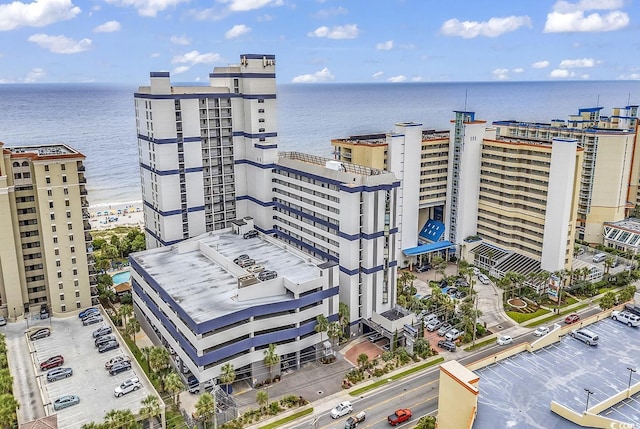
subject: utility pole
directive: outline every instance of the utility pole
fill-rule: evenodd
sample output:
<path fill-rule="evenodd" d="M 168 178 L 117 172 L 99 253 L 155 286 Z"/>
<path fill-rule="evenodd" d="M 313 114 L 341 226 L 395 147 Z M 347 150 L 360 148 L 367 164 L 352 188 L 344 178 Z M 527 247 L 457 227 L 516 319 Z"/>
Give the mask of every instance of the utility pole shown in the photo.
<path fill-rule="evenodd" d="M 470 282 L 471 288 L 471 292 L 475 303 L 474 310 L 474 318 L 473 335 L 472 346 L 475 346 L 476 337 L 477 329 L 478 304 L 478 298 L 477 294 L 474 289 L 475 282 L 472 278 Z"/>

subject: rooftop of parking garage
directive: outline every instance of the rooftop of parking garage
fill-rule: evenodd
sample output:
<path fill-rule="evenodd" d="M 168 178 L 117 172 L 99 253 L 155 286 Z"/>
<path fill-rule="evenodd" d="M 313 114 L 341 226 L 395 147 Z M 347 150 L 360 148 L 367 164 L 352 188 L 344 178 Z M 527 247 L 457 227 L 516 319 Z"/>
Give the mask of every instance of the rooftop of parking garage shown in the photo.
<path fill-rule="evenodd" d="M 628 388 L 630 380 L 630 368 L 637 368 L 636 352 L 640 344 L 637 328 L 632 328 L 610 319 L 605 319 L 589 326 L 589 330 L 595 332 L 600 338 L 598 346 L 590 346 L 567 335 L 558 342 L 533 353 L 522 352 L 504 360 L 475 371 L 480 377 L 479 387 L 480 391 L 477 418 L 473 428 L 485 429 L 501 427 L 574 429 L 579 426 L 550 411 L 550 405 L 552 400 L 582 415 L 585 409 L 587 398 L 586 388 L 591 390 L 589 408 Z M 640 421 L 640 409 L 637 398 L 618 404 L 613 415 L 610 408 L 599 414 L 624 422 L 635 423 Z M 632 386 L 639 382 L 637 378 L 631 380 Z"/>
<path fill-rule="evenodd" d="M 135 272 L 136 263 L 150 275 L 166 293 L 170 295 L 195 322 L 202 322 L 220 315 L 257 305 L 280 301 L 293 298 L 282 285 L 285 278 L 293 284 L 301 284 L 319 277 L 322 265 L 321 261 L 294 253 L 292 250 L 263 236 L 247 239 L 242 236 L 229 231 L 201 235 L 172 246 L 138 253 L 132 256 L 134 262 L 133 267 Z M 240 300 L 238 295 L 241 279 L 251 274 L 232 261 L 242 254 L 248 255 L 258 265 L 263 265 L 265 269 L 277 272 L 278 278 L 264 282 L 255 279 L 254 287 L 262 287 L 259 293 L 249 299 Z M 269 292 L 265 292 L 267 283 Z"/>

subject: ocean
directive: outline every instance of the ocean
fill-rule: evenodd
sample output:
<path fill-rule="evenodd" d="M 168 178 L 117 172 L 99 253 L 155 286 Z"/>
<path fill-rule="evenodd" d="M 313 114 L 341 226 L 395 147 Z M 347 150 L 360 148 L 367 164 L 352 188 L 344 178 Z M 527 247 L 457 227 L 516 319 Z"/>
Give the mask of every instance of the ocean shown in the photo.
<path fill-rule="evenodd" d="M 332 150 L 329 140 L 350 135 L 391 131 L 397 122 L 418 122 L 428 129 L 448 129 L 455 110 L 476 111 L 476 118 L 489 122 L 500 120 L 518 120 L 532 122 L 548 122 L 552 119 L 566 119 L 580 108 L 602 106 L 602 115 L 609 115 L 612 108 L 640 103 L 640 81 L 554 81 L 550 82 L 497 82 L 345 84 L 278 84 L 278 144 L 281 151 L 299 151 L 330 157 Z M 69 145 L 86 155 L 86 173 L 90 204 L 97 208 L 116 203 L 133 203 L 141 200 L 133 95 L 138 86 L 87 83 L 83 84 L 22 84 L 0 85 L 0 140 L 8 146 L 60 143 Z"/>

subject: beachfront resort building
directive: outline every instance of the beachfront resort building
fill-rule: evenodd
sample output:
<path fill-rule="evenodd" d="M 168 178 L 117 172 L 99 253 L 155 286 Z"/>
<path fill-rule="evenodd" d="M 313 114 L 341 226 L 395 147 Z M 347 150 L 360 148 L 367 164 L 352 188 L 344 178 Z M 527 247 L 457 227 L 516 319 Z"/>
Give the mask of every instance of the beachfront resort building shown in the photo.
<path fill-rule="evenodd" d="M 338 265 L 332 262 L 324 262 L 297 251 L 277 240 L 263 235 L 247 239 L 238 231 L 248 231 L 253 226 L 251 218 L 236 221 L 233 228 L 208 233 L 168 246 L 137 253 L 130 258 L 135 303 L 159 338 L 201 382 L 219 377 L 223 365 L 231 362 L 239 379 L 248 379 L 253 385 L 279 374 L 281 368 L 297 368 L 302 363 L 315 360 L 324 350 L 316 349 L 316 345 L 327 339 L 327 335 L 315 331 L 317 315 L 327 315 L 330 321 L 338 320 Z M 242 267 L 233 261 L 243 254 L 252 259 L 265 270 L 276 272 L 276 277 L 266 278 L 254 271 L 256 265 Z M 264 350 L 274 343 L 282 364 L 270 369 L 264 365 Z"/>
<path fill-rule="evenodd" d="M 152 72 L 150 86 L 140 87 L 134 98 L 147 248 L 169 245 L 205 232 L 228 228 L 233 220 L 246 214 L 251 206 L 270 199 L 270 170 L 261 167 L 275 162 L 276 156 L 275 56 L 271 55 L 242 55 L 240 65 L 216 68 L 209 76 L 209 86 L 173 86 L 168 72 Z"/>
<path fill-rule="evenodd" d="M 97 298 L 96 279 L 91 254 L 91 241 L 84 161 L 85 156 L 72 148 L 62 144 L 5 148 L 1 142 L 2 158 L 0 165 L 0 258 L 2 268 L 0 272 L 0 314 L 11 321 L 28 314 L 40 317 L 41 311 L 58 315 L 87 307 Z"/>

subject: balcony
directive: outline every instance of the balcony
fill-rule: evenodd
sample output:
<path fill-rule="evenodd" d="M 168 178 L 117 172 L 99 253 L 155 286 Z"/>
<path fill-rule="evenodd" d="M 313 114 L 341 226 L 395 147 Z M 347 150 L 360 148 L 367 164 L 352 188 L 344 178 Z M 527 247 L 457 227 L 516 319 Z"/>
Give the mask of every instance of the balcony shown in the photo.
<path fill-rule="evenodd" d="M 87 189 L 83 186 L 81 184 L 80 189 L 80 195 L 84 196 L 88 195 L 88 193 Z"/>
<path fill-rule="evenodd" d="M 85 242 L 90 243 L 92 242 L 92 237 L 90 233 L 89 232 L 85 232 L 84 236 L 85 238 Z"/>
<path fill-rule="evenodd" d="M 90 231 L 92 229 L 89 221 L 85 219 L 83 219 L 83 227 L 84 231 Z"/>

